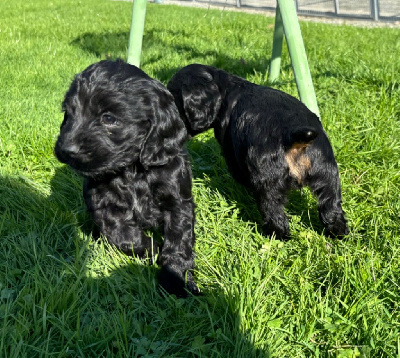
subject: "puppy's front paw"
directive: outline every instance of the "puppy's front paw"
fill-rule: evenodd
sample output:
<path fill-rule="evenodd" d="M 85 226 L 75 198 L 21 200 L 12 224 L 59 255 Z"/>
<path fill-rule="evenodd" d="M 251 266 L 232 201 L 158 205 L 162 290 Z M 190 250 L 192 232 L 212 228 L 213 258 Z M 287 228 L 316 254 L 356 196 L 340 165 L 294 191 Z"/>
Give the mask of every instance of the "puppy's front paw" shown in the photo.
<path fill-rule="evenodd" d="M 199 295 L 200 291 L 197 286 L 194 280 L 193 274 L 190 270 L 183 274 L 179 271 L 170 266 L 163 266 L 158 278 L 160 284 L 169 294 L 173 294 L 180 298 L 186 298 L 189 292 L 195 295 Z"/>

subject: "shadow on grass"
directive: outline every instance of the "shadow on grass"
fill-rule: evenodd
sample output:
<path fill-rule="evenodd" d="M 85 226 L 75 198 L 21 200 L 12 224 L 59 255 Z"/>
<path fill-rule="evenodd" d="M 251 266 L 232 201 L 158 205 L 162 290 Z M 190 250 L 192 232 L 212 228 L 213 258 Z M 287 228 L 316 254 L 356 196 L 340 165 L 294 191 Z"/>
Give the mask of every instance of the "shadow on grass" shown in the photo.
<path fill-rule="evenodd" d="M 40 354 L 59 354 L 67 356 L 106 356 L 157 357 L 166 356 L 265 357 L 269 355 L 268 351 L 256 349 L 248 336 L 241 331 L 239 311 L 240 297 L 227 299 L 219 286 L 204 288 L 203 296 L 178 299 L 160 292 L 156 279 L 158 266 L 149 266 L 135 259 L 126 256 L 99 240 L 94 243 L 91 239 L 91 222 L 85 211 L 81 193 L 81 178 L 65 166 L 57 168 L 51 183 L 51 195 L 43 194 L 44 190 L 26 178 L 14 177 L 0 177 L 0 209 L 2 216 L 0 223 L 1 242 L 0 247 L 0 284 L 1 302 L 9 302 L 10 306 L 2 304 L 0 312 L 4 329 L 0 335 L 3 343 L 2 352 L 8 352 L 8 356 L 17 356 L 22 352 Z M 114 258 L 103 263 L 99 252 Z M 25 343 L 15 346 L 16 341 Z"/>
<path fill-rule="evenodd" d="M 47 197 L 41 194 L 37 184 L 26 177 L 20 176 L 12 177 L 0 177 L 0 211 L 2 215 L 1 227 L 0 233 L 2 237 L 9 236 L 22 236 L 34 234 L 44 233 L 57 227 L 58 232 L 57 236 L 65 238 L 73 236 L 77 234 L 77 228 L 74 227 L 76 223 L 75 214 L 69 210 L 74 200 L 74 193 L 70 192 L 68 196 L 70 202 L 64 202 L 60 205 L 58 198 L 51 195 Z M 48 242 L 49 246 L 56 243 Z"/>
<path fill-rule="evenodd" d="M 143 39 L 143 44 L 142 53 L 146 55 L 142 61 L 142 67 L 155 64 L 163 58 L 163 48 L 168 48 L 175 53 L 179 53 L 182 59 L 182 65 L 178 66 L 170 66 L 159 69 L 155 69 L 152 75 L 162 82 L 167 83 L 176 72 L 186 65 L 194 62 L 201 63 L 220 68 L 239 76 L 244 77 L 249 74 L 254 74 L 255 72 L 266 73 L 271 59 L 262 55 L 253 60 L 233 57 L 228 54 L 213 50 L 205 51 L 200 50 L 195 46 L 191 46 L 185 43 L 173 45 L 166 43 L 156 30 L 150 30 L 145 32 Z M 116 33 L 86 33 L 75 39 L 71 44 L 81 49 L 104 59 L 126 58 L 127 49 L 129 38 L 129 32 L 120 32 Z M 163 33 L 168 32 L 169 37 L 176 36 L 183 36 L 185 32 L 171 30 L 165 31 L 163 28 Z M 281 67 L 286 71 L 291 65 Z M 159 48 L 159 51 L 150 51 Z"/>
<path fill-rule="evenodd" d="M 128 46 L 129 32 L 120 32 L 116 33 L 108 32 L 99 34 L 97 33 L 87 33 L 83 34 L 71 42 L 72 45 L 81 49 L 89 53 L 100 57 L 104 59 L 109 58 L 114 59 L 120 57 L 122 52 L 126 54 Z"/>
<path fill-rule="evenodd" d="M 251 341 L 251 336 L 241 331 L 240 298 L 227 300 L 224 292 L 218 287 L 208 288 L 202 292 L 202 296 L 196 297 L 190 296 L 185 299 L 180 299 L 159 291 L 156 279 L 157 268 L 135 263 L 127 258 L 127 264 L 112 271 L 110 275 L 84 281 L 94 292 L 104 293 L 97 298 L 95 304 L 102 307 L 103 314 L 108 314 L 106 320 L 90 309 L 80 311 L 83 330 L 85 324 L 90 323 L 89 330 L 107 330 L 95 350 L 89 352 L 98 354 L 109 349 L 123 357 L 190 357 L 255 357 L 264 358 L 269 356 L 268 349 L 256 349 Z M 86 305 L 83 296 L 80 306 Z"/>
<path fill-rule="evenodd" d="M 51 188 L 51 193 L 50 200 L 54 200 L 63 210 L 73 213 L 75 217 L 77 227 L 81 230 L 83 234 L 87 236 L 91 235 L 96 240 L 100 238 L 100 232 L 96 225 L 93 223 L 86 209 L 86 206 L 83 199 L 82 188 L 83 178 L 77 174 L 67 166 L 63 166 L 57 168 L 50 184 Z"/>
<path fill-rule="evenodd" d="M 213 189 L 224 195 L 228 203 L 234 203 L 239 210 L 240 214 L 242 220 L 255 222 L 261 226 L 262 220 L 253 194 L 250 189 L 243 186 L 235 181 L 229 172 L 221 152 L 219 144 L 215 138 L 208 139 L 204 142 L 199 141 L 194 138 L 189 142 L 188 147 L 192 160 L 192 168 L 194 178 L 204 179 L 207 176 L 207 184 Z M 322 235 L 324 229 L 319 219 L 316 200 L 308 195 L 303 195 L 302 191 L 298 190 L 293 190 L 288 195 L 288 203 L 286 207 L 286 211 L 289 216 L 298 216 L 304 226 L 317 232 Z"/>

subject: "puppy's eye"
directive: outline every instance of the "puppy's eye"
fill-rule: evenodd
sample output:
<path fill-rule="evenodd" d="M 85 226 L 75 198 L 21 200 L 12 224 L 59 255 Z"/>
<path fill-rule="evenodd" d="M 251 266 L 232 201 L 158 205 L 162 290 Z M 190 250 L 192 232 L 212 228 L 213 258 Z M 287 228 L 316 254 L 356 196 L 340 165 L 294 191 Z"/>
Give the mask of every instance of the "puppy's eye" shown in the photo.
<path fill-rule="evenodd" d="M 101 118 L 101 123 L 108 126 L 116 125 L 117 124 L 117 120 L 116 118 L 112 116 L 107 114 L 103 114 Z"/>

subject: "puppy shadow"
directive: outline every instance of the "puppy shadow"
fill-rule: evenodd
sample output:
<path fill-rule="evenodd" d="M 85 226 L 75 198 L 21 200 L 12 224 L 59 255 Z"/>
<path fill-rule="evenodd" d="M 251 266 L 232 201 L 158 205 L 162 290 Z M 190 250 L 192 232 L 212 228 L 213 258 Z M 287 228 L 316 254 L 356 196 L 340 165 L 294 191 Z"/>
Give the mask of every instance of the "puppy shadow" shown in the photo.
<path fill-rule="evenodd" d="M 234 356 L 235 351 L 244 352 L 246 357 L 264 358 L 269 356 L 269 348 L 260 349 L 255 347 L 241 327 L 241 318 L 238 311 L 240 304 L 240 298 L 227 297 L 221 288 L 215 287 L 205 289 L 200 296 L 195 297 L 190 295 L 184 299 L 166 294 L 159 289 L 155 278 L 156 269 L 133 264 L 129 259 L 125 265 L 115 269 L 105 275 L 94 278 L 87 278 L 84 283 L 94 292 L 103 292 L 104 296 L 96 299 L 96 304 L 101 306 L 104 312 L 108 312 L 111 318 L 117 317 L 121 321 L 121 325 L 110 324 L 100 315 L 89 307 L 79 312 L 83 336 L 85 330 L 105 329 L 104 334 L 111 336 L 126 335 L 126 346 L 111 346 L 115 355 L 138 357 L 162 357 L 166 356 L 181 357 L 191 356 L 196 357 L 206 357 L 217 353 L 217 356 Z M 95 350 L 91 353 L 100 353 L 108 347 L 98 346 L 91 342 Z M 88 307 L 84 297 L 79 298 L 83 301 L 76 306 Z M 109 348 L 112 342 L 108 342 Z"/>
<path fill-rule="evenodd" d="M 255 223 L 261 227 L 262 223 L 262 219 L 257 207 L 256 201 L 251 190 L 235 181 L 229 172 L 218 142 L 214 137 L 205 139 L 194 137 L 188 144 L 188 150 L 191 156 L 192 164 L 192 169 L 194 178 L 203 180 L 212 189 L 222 194 L 228 203 L 233 204 L 239 209 L 239 216 L 243 221 Z M 316 199 L 313 196 L 308 188 L 304 188 L 301 190 L 293 190 L 288 193 L 288 201 L 285 210 L 289 217 L 289 221 L 301 222 L 301 224 L 304 228 L 313 230 L 320 234 L 324 233 L 324 228 L 319 219 Z"/>
<path fill-rule="evenodd" d="M 28 178 L 20 176 L 0 176 L 0 229 L 3 265 L 7 268 L 1 272 L 11 299 L 28 296 L 34 307 L 41 306 L 44 300 L 48 301 L 52 319 L 42 322 L 45 330 L 54 330 L 53 322 L 59 322 L 58 328 L 64 332 L 80 332 L 71 336 L 65 348 L 64 338 L 53 337 L 51 345 L 61 351 L 67 347 L 70 354 L 94 356 L 102 356 L 107 351 L 123 356 L 145 356 L 160 357 L 171 352 L 172 356 L 207 356 L 209 351 L 218 352 L 222 345 L 227 357 L 239 346 L 247 357 L 266 357 L 268 352 L 256 349 L 240 328 L 240 318 L 235 308 L 240 305 L 239 298 L 235 301 L 225 296 L 218 286 L 204 288 L 203 295 L 198 297 L 190 296 L 186 299 L 179 299 L 161 292 L 157 280 L 158 267 L 144 264 L 119 252 L 105 243 L 92 241 L 79 230 L 87 226 L 90 219 L 85 211 L 81 191 L 81 178 L 67 167 L 62 166 L 57 169 L 50 183 L 49 194 Z M 116 260 L 102 262 L 102 254 L 120 257 Z M 28 318 L 25 322 L 33 330 L 34 320 Z M 37 288 L 45 285 L 47 289 L 43 291 Z M 118 340 L 111 337 L 127 337 Z M 26 337 L 26 342 L 30 342 L 31 337 Z"/>

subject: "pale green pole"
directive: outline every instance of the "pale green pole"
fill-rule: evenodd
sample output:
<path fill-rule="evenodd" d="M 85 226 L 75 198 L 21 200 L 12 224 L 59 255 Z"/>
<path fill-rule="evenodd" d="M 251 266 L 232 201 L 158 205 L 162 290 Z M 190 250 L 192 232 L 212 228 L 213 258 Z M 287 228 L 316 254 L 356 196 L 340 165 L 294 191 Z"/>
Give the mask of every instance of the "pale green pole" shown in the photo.
<path fill-rule="evenodd" d="M 282 21 L 285 36 L 294 72 L 297 87 L 301 101 L 313 112 L 319 117 L 320 117 L 317 101 L 306 54 L 305 49 L 297 16 L 295 5 L 293 0 L 277 0 L 277 14 L 280 13 L 280 17 Z M 280 56 L 277 55 L 278 51 L 282 49 L 282 41 L 279 42 L 279 32 L 273 44 L 272 56 L 272 60 L 276 60 L 279 56 L 279 66 L 280 64 Z M 270 72 L 270 75 L 275 82 L 279 76 L 279 71 L 277 71 L 275 62 L 274 67 Z M 280 30 L 280 26 L 278 22 L 278 31 Z M 275 29 L 277 29 L 277 24 L 275 24 Z"/>
<path fill-rule="evenodd" d="M 140 66 L 141 53 L 142 47 L 142 42 L 144 29 L 147 0 L 133 0 L 132 18 L 130 32 L 128 52 L 127 58 L 127 62 L 138 67 Z"/>
<path fill-rule="evenodd" d="M 269 82 L 273 83 L 279 79 L 280 68 L 281 64 L 281 59 L 283 39 L 284 33 L 283 24 L 279 7 L 278 3 L 276 7 L 275 24 L 273 38 L 273 43 L 271 59 L 269 70 Z"/>

